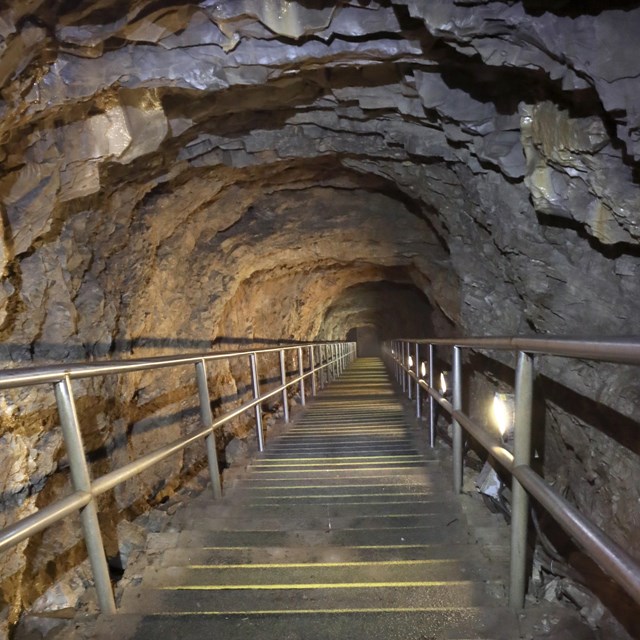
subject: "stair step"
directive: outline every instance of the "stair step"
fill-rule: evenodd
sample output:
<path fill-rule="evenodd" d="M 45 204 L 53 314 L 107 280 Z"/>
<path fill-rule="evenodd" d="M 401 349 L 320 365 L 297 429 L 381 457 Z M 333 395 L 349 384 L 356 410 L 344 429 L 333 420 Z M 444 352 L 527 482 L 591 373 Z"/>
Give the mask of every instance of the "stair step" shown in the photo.
<path fill-rule="evenodd" d="M 318 640 L 322 638 L 429 640 L 514 639 L 520 637 L 517 617 L 506 608 L 502 546 L 488 531 L 493 520 L 482 520 L 488 527 L 476 537 L 467 529 L 468 504 L 463 509 L 435 451 L 421 451 L 425 434 L 407 426 L 402 405 L 396 399 L 380 361 L 358 362 L 341 380 L 319 396 L 306 414 L 241 473 L 230 473 L 223 500 L 214 501 L 208 493 L 192 500 L 173 513 L 170 532 L 148 536 L 148 566 L 133 570 L 121 587 L 121 616 L 103 619 L 98 637 L 108 639 L 206 638 L 278 640 Z M 487 562 L 487 550 L 495 561 Z"/>
<path fill-rule="evenodd" d="M 284 547 L 305 545 L 309 546 L 346 545 L 352 546 L 400 544 L 429 544 L 449 542 L 468 542 L 468 533 L 465 526 L 459 520 L 444 529 L 438 526 L 425 526 L 421 528 L 407 529 L 362 528 L 353 530 L 326 530 L 322 531 L 301 529 L 284 531 L 280 530 L 215 531 L 182 531 L 178 537 L 178 545 L 183 546 L 280 546 Z"/>
<path fill-rule="evenodd" d="M 211 615 L 203 614 L 181 615 L 160 614 L 149 616 L 127 614 L 102 619 L 96 636 L 102 640 L 121 640 L 126 637 L 135 640 L 156 640 L 160 638 L 188 638 L 192 640 L 210 640 L 217 637 L 226 640 L 246 640 L 253 637 L 262 640 L 318 640 L 322 638 L 358 640 L 382 639 L 389 640 L 514 640 L 520 637 L 516 615 L 504 609 L 468 607 L 468 608 L 420 610 L 348 612 L 340 610 L 330 614 L 313 612 L 306 613 L 294 612 L 253 615 Z"/>
<path fill-rule="evenodd" d="M 490 578 L 479 564 L 467 563 L 455 558 L 411 560 L 339 561 L 321 563 L 284 561 L 279 563 L 272 562 L 239 564 L 209 563 L 191 563 L 185 566 L 160 567 L 151 565 L 144 571 L 143 578 L 145 587 L 152 587 L 188 585 L 237 585 L 282 583 L 298 584 L 319 583 L 326 584 L 386 582 L 403 583 L 462 581 L 468 580 L 485 581 Z"/>
<path fill-rule="evenodd" d="M 184 524 L 197 523 L 198 530 L 205 531 L 235 531 L 239 532 L 255 530 L 260 531 L 287 531 L 292 529 L 311 531 L 346 531 L 362 529 L 391 530 L 420 528 L 427 527 L 445 527 L 457 519 L 461 515 L 443 514 L 436 516 L 429 514 L 418 516 L 414 515 L 388 516 L 334 517 L 325 513 L 324 517 L 308 517 L 299 514 L 287 521 L 281 518 L 256 517 L 252 518 L 219 518 L 199 517 L 195 518 L 189 513 L 184 513 L 172 520 L 175 527 Z"/>
<path fill-rule="evenodd" d="M 453 559 L 461 562 L 476 563 L 480 564 L 484 559 L 481 550 L 474 546 L 464 544 L 460 545 L 446 543 L 438 545 L 421 544 L 417 545 L 394 545 L 374 547 L 326 546 L 308 547 L 304 546 L 280 547 L 250 547 L 218 548 L 196 547 L 174 547 L 166 550 L 158 561 L 161 566 L 178 566 L 192 564 L 214 564 L 218 563 L 245 564 L 313 562 L 317 563 L 330 562 L 343 562 L 428 559 L 435 561 Z M 485 562 L 484 569 L 495 569 L 495 564 L 487 565 Z"/>
<path fill-rule="evenodd" d="M 250 503 L 250 516 L 247 504 L 239 500 L 233 504 L 222 506 L 210 501 L 187 505 L 175 514 L 181 518 L 183 514 L 188 514 L 194 518 L 205 517 L 214 517 L 220 520 L 241 517 L 255 517 L 260 518 L 269 517 L 288 518 L 302 513 L 307 517 L 347 517 L 388 516 L 392 518 L 401 515 L 432 515 L 437 516 L 451 514 L 457 517 L 462 517 L 459 505 L 452 501 L 431 500 L 423 501 L 400 501 L 380 503 L 360 502 L 353 504 L 340 504 L 330 503 L 326 504 L 310 503 L 303 506 L 299 504 L 264 504 Z"/>
<path fill-rule="evenodd" d="M 495 605 L 497 596 L 504 594 L 504 586 L 500 583 L 463 580 L 459 581 L 432 581 L 423 580 L 414 582 L 356 583 L 350 582 L 319 585 L 315 583 L 295 584 L 291 583 L 251 584 L 233 586 L 221 585 L 185 585 L 160 588 L 130 587 L 123 595 L 121 606 L 122 612 L 149 613 L 158 612 L 171 613 L 198 613 L 246 615 L 257 615 L 272 612 L 283 613 L 294 611 L 374 610 L 381 608 L 388 610 L 403 610 L 409 607 L 433 609 L 449 609 Z"/>

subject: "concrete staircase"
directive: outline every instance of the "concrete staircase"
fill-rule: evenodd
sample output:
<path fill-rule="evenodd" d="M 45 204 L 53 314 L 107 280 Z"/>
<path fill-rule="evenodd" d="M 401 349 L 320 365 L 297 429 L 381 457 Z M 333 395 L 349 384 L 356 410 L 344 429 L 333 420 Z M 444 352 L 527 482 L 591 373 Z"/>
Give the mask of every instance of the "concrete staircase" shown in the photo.
<path fill-rule="evenodd" d="M 358 359 L 335 384 L 324 390 L 298 422 L 268 446 L 220 503 L 204 495 L 194 499 L 174 517 L 174 532 L 157 535 L 153 543 L 166 548 L 145 570 L 140 583 L 129 586 L 122 592 L 119 615 L 101 621 L 97 637 L 125 639 L 196 638 L 306 640 L 325 638 L 469 639 L 474 638 L 514 639 L 520 637 L 517 617 L 506 608 L 505 591 L 506 562 L 500 560 L 490 563 L 468 528 L 466 516 L 437 457 L 420 444 L 425 435 L 409 426 L 380 359 Z"/>

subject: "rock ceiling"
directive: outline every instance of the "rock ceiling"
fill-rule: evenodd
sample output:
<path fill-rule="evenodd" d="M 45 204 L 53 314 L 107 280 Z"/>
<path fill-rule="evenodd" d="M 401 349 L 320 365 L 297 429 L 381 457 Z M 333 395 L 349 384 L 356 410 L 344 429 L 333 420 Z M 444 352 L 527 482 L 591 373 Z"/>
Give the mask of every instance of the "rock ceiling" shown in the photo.
<path fill-rule="evenodd" d="M 4 365 L 209 348 L 212 340 L 344 338 L 352 326 L 371 325 L 383 334 L 428 332 L 594 334 L 637 334 L 639 321 L 640 153 L 640 10 L 637 2 L 525 0 L 345 0 L 341 2 L 258 0 L 183 2 L 167 0 L 7 0 L 0 5 L 0 354 Z M 62 453 L 58 436 L 30 425 L 15 433 L 3 425 L 4 486 L 23 513 L 34 509 L 40 474 L 52 474 Z M 565 439 L 580 449 L 567 474 L 598 473 L 600 459 L 621 470 L 617 495 L 637 503 L 637 467 L 632 456 L 614 449 L 557 409 L 556 454 L 562 464 Z M 577 372 L 552 363 L 547 370 L 571 387 L 598 389 L 599 398 L 631 417 L 640 401 L 633 378 L 615 375 L 600 381 L 583 368 Z M 608 488 L 593 502 L 587 490 L 573 489 L 579 503 L 591 504 L 598 518 L 632 532 L 634 515 L 618 513 Z M 97 445 L 111 433 L 102 413 L 95 418 Z M 137 378 L 120 389 L 124 402 L 137 394 Z M 235 394 L 235 383 L 227 375 L 218 385 Z"/>
<path fill-rule="evenodd" d="M 237 295 L 258 277 L 268 288 L 269 274 L 277 275 L 284 295 L 307 311 L 288 321 L 285 336 L 344 335 L 350 327 L 322 324 L 334 295 L 364 280 L 413 282 L 427 297 L 440 327 L 457 326 L 467 331 L 626 332 L 639 315 L 635 290 L 640 207 L 635 171 L 639 152 L 637 47 L 612 47 L 612 42 L 633 42 L 640 25 L 640 12 L 619 3 L 602 12 L 588 2 L 580 13 L 558 2 L 290 2 L 286 0 L 184 3 L 138 1 L 50 2 L 31 0 L 0 9 L 1 153 L 0 193 L 3 215 L 1 315 L 5 355 L 14 360 L 99 355 L 176 336 L 205 341 L 221 336 Z M 252 335 L 279 334 L 273 323 L 255 326 L 241 327 Z M 325 293 L 318 281 L 334 283 Z"/>

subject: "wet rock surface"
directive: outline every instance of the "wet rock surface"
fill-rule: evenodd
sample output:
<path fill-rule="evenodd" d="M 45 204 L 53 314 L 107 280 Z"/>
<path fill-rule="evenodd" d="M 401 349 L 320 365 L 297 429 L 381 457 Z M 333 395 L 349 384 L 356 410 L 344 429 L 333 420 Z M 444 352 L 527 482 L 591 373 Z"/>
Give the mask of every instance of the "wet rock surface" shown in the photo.
<path fill-rule="evenodd" d="M 531 334 L 625 335 L 638 334 L 640 251 L 638 28 L 640 12 L 636 2 L 586 3 L 470 1 L 290 2 L 286 0 L 184 3 L 7 1 L 0 8 L 0 358 L 4 367 L 111 357 L 143 356 L 293 340 L 344 338 L 351 327 L 375 325 L 378 335 Z M 629 368 L 541 360 L 546 396 L 544 459 L 548 478 L 624 545 L 638 555 L 638 372 Z M 144 372 L 76 383 L 77 404 L 94 476 L 110 471 L 143 452 L 185 434 L 197 424 L 196 387 L 190 371 L 170 376 Z M 0 427 L 3 526 L 70 492 L 67 463 L 51 391 L 35 387 L 9 393 L 2 401 Z M 0 557 L 2 596 L 9 619 L 85 556 L 75 520 L 52 529 Z M 99 499 L 105 529 L 116 532 L 120 513 L 146 511 L 145 494 L 160 502 L 178 486 L 180 473 L 196 473 L 205 464 L 203 450 L 193 449 Z M 238 405 L 250 384 L 247 369 L 230 362 L 209 371 L 216 413 Z M 224 428 L 219 447 L 236 437 L 244 438 L 254 429 L 250 419 L 239 419 Z M 277 375 L 277 362 L 263 362 L 264 376 Z M 116 535 L 107 535 L 110 555 L 117 554 Z"/>

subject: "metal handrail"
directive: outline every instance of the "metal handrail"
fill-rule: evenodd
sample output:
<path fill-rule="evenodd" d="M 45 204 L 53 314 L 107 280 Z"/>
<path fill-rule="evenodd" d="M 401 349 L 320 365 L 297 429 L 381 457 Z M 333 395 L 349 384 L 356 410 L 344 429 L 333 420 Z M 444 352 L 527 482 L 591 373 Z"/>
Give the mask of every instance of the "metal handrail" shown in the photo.
<path fill-rule="evenodd" d="M 601 339 L 588 339 L 557 337 L 534 338 L 530 337 L 469 337 L 463 338 L 424 339 L 419 340 L 409 339 L 402 339 L 398 341 L 414 344 L 430 344 L 436 346 L 455 346 L 471 348 L 477 350 L 490 350 L 519 351 L 544 355 L 595 360 L 622 364 L 640 364 L 640 341 L 636 338 L 625 337 Z"/>
<path fill-rule="evenodd" d="M 529 505 L 528 496 L 535 498 L 574 541 L 640 605 L 640 563 L 570 503 L 556 492 L 530 466 L 531 455 L 532 407 L 534 372 L 533 354 L 586 359 L 628 364 L 640 364 L 640 340 L 628 338 L 597 340 L 506 337 L 502 338 L 458 338 L 415 340 L 395 340 L 385 344 L 384 354 L 393 364 L 399 382 L 412 399 L 412 381 L 415 385 L 416 413 L 421 416 L 421 389 L 427 392 L 429 398 L 431 447 L 435 437 L 434 400 L 451 416 L 453 421 L 453 452 L 454 490 L 459 493 L 462 487 L 463 458 L 462 427 L 497 461 L 512 475 L 512 493 L 510 603 L 516 609 L 523 607 L 526 581 L 526 551 Z M 517 352 L 515 400 L 514 448 L 513 454 L 505 448 L 500 440 L 462 411 L 462 371 L 461 348 L 477 350 L 504 350 Z M 434 388 L 434 350 L 436 346 L 452 347 L 453 385 L 451 403 Z M 421 366 L 419 345 L 428 345 L 429 381 L 425 380 L 426 368 Z"/>
<path fill-rule="evenodd" d="M 282 393 L 284 420 L 289 422 L 288 389 L 294 385 L 299 386 L 301 404 L 305 405 L 305 380 L 311 377 L 311 393 L 315 396 L 318 378 L 321 386 L 338 376 L 355 355 L 355 342 L 316 342 L 240 351 L 227 351 L 90 363 L 76 363 L 0 371 L 0 390 L 43 384 L 53 384 L 74 488 L 73 493 L 0 530 L 0 553 L 80 509 L 84 535 L 101 610 L 105 613 L 115 613 L 115 605 L 95 502 L 96 497 L 188 446 L 201 438 L 205 439 L 213 491 L 216 499 L 222 496 L 214 430 L 247 411 L 255 409 L 256 433 L 259 451 L 264 449 L 261 403 Z M 138 458 L 92 481 L 89 474 L 71 382 L 76 379 L 182 366 L 195 365 L 202 428 Z M 253 399 L 214 420 L 211 409 L 206 367 L 208 362 L 243 357 L 248 357 L 252 382 Z M 268 392 L 261 394 L 257 363 L 257 355 L 279 353 L 281 384 Z M 298 374 L 288 381 L 284 354 L 290 351 L 297 352 Z M 305 372 L 303 353 L 306 349 L 310 368 Z"/>

